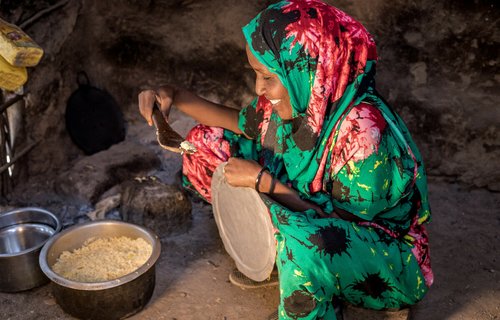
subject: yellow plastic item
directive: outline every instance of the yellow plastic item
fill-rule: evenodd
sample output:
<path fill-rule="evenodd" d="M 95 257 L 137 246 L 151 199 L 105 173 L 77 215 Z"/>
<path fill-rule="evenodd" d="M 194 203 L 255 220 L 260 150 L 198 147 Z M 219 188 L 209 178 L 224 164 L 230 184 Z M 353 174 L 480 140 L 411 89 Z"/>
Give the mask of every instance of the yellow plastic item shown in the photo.
<path fill-rule="evenodd" d="M 25 67 L 15 67 L 9 64 L 5 59 L 0 56 L 0 88 L 5 89 L 10 91 L 14 91 L 24 84 L 27 80 L 27 71 Z"/>
<path fill-rule="evenodd" d="M 36 44 L 27 34 L 18 27 L 5 21 L 0 18 L 0 55 L 9 63 L 13 66 L 20 67 L 31 67 L 38 64 L 43 55 L 43 49 Z"/>

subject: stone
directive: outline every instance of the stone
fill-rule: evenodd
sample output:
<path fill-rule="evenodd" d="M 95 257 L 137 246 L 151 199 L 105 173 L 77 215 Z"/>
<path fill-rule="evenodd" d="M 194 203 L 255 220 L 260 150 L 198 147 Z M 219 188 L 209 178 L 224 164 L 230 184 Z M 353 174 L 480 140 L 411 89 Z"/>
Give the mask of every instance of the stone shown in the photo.
<path fill-rule="evenodd" d="M 405 32 L 403 36 L 407 43 L 414 47 L 418 48 L 422 48 L 425 44 L 424 38 L 420 32 L 416 32 L 408 31 L 410 32 Z"/>
<path fill-rule="evenodd" d="M 184 233 L 190 228 L 192 220 L 192 206 L 190 201 L 183 190 L 179 186 L 166 184 L 154 177 L 144 177 L 125 182 L 122 186 L 122 200 L 120 210 L 124 221 L 144 226 L 154 231 L 160 237 L 177 234 Z"/>
<path fill-rule="evenodd" d="M 93 211 L 89 212 L 86 214 L 90 219 L 91 220 L 100 220 L 105 218 L 106 214 L 107 213 L 113 209 L 114 209 L 119 206 L 119 205 L 121 201 L 121 194 L 117 194 L 105 198 L 101 200 L 95 205 L 95 209 Z"/>
<path fill-rule="evenodd" d="M 61 193 L 73 199 L 81 201 L 85 203 L 95 203 L 101 194 L 112 187 L 137 176 L 143 175 L 152 170 L 159 167 L 161 163 L 159 159 L 153 150 L 138 143 L 125 141 L 117 144 L 108 149 L 81 159 L 69 170 L 59 175 L 57 183 L 57 187 Z"/>
<path fill-rule="evenodd" d="M 424 85 L 427 83 L 427 66 L 425 62 L 419 62 L 415 63 L 411 63 L 410 66 L 410 73 L 412 74 L 414 81 L 415 85 L 419 86 Z"/>

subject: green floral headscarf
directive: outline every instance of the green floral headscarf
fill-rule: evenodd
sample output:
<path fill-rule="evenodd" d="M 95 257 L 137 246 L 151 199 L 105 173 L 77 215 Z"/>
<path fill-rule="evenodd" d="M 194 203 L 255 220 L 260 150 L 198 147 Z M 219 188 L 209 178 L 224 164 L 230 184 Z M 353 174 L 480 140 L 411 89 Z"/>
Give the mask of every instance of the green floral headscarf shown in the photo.
<path fill-rule="evenodd" d="M 269 168 L 273 174 L 299 191 L 301 197 L 319 204 L 328 213 L 339 207 L 369 221 L 381 218 L 380 214 L 392 210 L 400 199 L 417 202 L 419 222 L 424 222 L 430 214 L 427 198 L 427 189 L 424 169 L 419 152 L 402 120 L 377 94 L 374 81 L 376 58 L 376 48 L 372 37 L 361 24 L 340 10 L 319 1 L 288 0 L 279 2 L 268 7 L 242 29 L 250 49 L 257 59 L 279 78 L 288 91 L 291 100 L 293 120 L 283 121 L 272 109 L 271 103 L 263 96 L 257 98 L 240 113 L 240 129 L 257 143 L 258 160 Z M 384 147 L 390 150 L 390 170 L 386 171 L 384 195 L 379 195 L 372 191 L 362 195 L 354 188 L 347 186 L 350 166 L 356 167 L 361 161 L 354 163 L 345 160 L 345 170 L 335 169 L 335 150 L 339 127 L 350 110 L 361 102 L 371 104 L 379 110 L 387 124 L 382 135 L 391 137 L 386 139 Z M 410 221 L 407 207 L 404 214 L 394 218 L 395 212 L 389 214 L 396 223 L 385 223 L 393 228 L 397 223 L 402 231 L 409 228 Z M 355 201 L 355 197 L 363 198 L 365 204 L 369 198 L 386 198 L 383 206 L 370 204 L 366 209 Z M 378 182 L 365 175 L 357 183 L 366 186 L 367 191 Z M 335 197 L 335 189 L 342 190 L 343 197 Z M 384 179 L 380 179 L 383 188 Z"/>

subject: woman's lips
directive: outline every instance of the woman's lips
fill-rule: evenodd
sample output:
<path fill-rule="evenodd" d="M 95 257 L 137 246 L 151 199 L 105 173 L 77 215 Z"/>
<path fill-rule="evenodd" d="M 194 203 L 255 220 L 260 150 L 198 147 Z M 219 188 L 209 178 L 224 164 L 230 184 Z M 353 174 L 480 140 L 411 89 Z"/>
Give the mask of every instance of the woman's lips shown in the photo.
<path fill-rule="evenodd" d="M 278 104 L 281 100 L 282 99 L 269 99 L 269 101 L 270 101 L 272 105 L 274 105 Z"/>

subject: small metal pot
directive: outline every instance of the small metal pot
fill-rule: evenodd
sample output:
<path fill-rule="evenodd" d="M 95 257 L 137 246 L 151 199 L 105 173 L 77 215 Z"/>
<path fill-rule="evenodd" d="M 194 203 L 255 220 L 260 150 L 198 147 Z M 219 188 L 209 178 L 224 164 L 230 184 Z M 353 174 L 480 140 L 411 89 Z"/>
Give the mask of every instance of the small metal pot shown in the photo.
<path fill-rule="evenodd" d="M 155 265 L 161 251 L 161 246 L 158 236 L 144 227 L 119 221 L 104 220 L 77 225 L 65 230 L 49 240 L 40 253 L 40 267 L 45 274 L 52 282 L 52 292 L 57 302 L 64 311 L 79 319 L 122 319 L 141 311 L 151 298 L 155 285 Z M 140 237 L 152 245 L 153 250 L 151 256 L 146 263 L 134 272 L 119 278 L 110 281 L 89 283 L 73 281 L 62 277 L 54 272 L 51 268 L 63 251 L 70 251 L 82 247 L 86 240 L 93 237 L 118 237 L 123 236 L 134 239 Z"/>
<path fill-rule="evenodd" d="M 34 288 L 48 282 L 47 278 L 41 270 L 38 263 L 40 251 L 49 238 L 61 230 L 61 225 L 57 217 L 49 211 L 40 208 L 30 207 L 16 209 L 0 214 L 0 291 L 5 292 L 15 292 L 22 291 Z"/>

